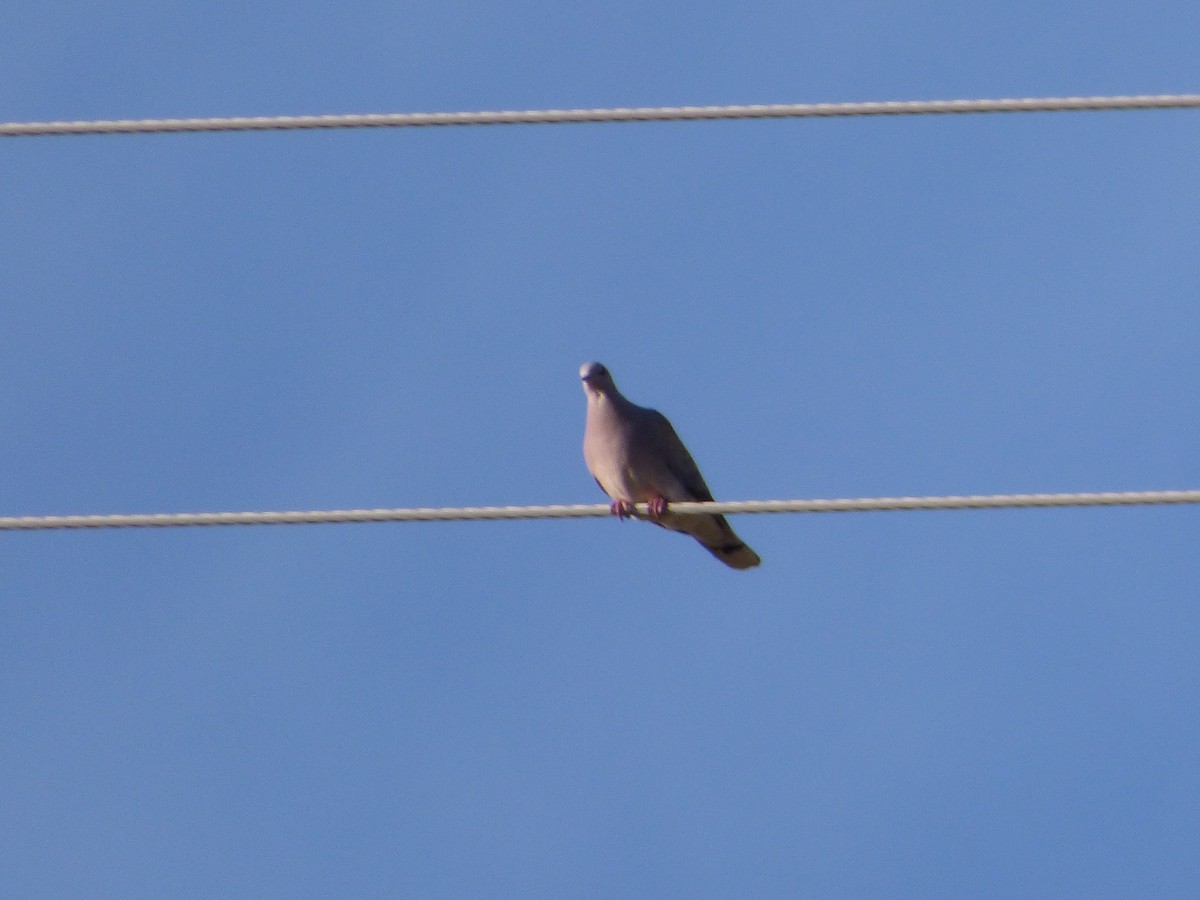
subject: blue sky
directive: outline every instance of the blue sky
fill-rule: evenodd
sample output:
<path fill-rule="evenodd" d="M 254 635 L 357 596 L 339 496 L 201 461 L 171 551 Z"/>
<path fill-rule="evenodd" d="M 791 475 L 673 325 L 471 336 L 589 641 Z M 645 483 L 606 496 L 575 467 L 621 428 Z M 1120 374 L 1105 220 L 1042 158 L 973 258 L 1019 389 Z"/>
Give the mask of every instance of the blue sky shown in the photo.
<path fill-rule="evenodd" d="M 727 571 L 689 540 L 640 524 L 600 520 L 7 534 L 0 541 L 0 873 L 13 896 L 896 896 L 1193 896 L 1200 888 L 1198 513 L 1194 508 L 744 516 L 733 523 L 765 561 L 752 573 Z M 602 359 L 630 399 L 668 413 L 724 499 L 1195 488 L 1200 326 L 1195 111 L 878 119 L 24 139 L 2 141 L 1 513 L 29 514 L 601 502 L 582 460 L 581 362 Z M 2 118 L 28 120 L 1194 92 L 1200 84 L 1196 4 L 1009 3 L 638 5 L 173 4 L 24 4 L 5 12 L 0 69 Z"/>

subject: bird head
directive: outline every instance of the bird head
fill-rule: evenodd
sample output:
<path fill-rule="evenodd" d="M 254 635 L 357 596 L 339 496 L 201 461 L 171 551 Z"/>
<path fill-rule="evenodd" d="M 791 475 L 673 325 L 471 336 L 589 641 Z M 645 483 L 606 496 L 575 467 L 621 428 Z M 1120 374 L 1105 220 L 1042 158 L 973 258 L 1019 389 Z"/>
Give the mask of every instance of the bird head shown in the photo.
<path fill-rule="evenodd" d="M 615 385 L 609 372 L 605 366 L 597 362 L 587 362 L 580 368 L 580 375 L 585 393 L 590 396 L 610 394 L 615 392 Z"/>

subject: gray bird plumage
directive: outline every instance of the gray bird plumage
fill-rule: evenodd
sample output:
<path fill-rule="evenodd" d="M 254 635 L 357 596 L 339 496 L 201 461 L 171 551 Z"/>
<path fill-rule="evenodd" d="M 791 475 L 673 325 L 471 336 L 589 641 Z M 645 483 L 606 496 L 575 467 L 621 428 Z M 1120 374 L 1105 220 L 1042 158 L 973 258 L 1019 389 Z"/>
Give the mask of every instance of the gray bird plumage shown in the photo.
<path fill-rule="evenodd" d="M 583 448 L 587 467 L 605 493 L 614 500 L 614 513 L 624 516 L 628 504 L 664 501 L 713 501 L 713 497 L 691 455 L 665 416 L 654 410 L 638 406 L 624 397 L 617 389 L 607 368 L 593 361 L 579 371 L 587 401 L 587 419 Z M 723 515 L 671 515 L 668 508 L 664 515 L 649 520 L 669 529 L 689 534 L 724 563 L 737 570 L 759 566 L 760 557 L 739 539 Z"/>

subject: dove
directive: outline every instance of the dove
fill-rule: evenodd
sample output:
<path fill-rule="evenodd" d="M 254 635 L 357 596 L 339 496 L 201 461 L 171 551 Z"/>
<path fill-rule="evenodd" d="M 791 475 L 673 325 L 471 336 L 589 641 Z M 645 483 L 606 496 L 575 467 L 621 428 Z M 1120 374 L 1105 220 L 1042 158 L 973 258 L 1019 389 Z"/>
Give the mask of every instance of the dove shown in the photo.
<path fill-rule="evenodd" d="M 583 447 L 586 466 L 604 492 L 613 500 L 612 513 L 622 519 L 637 515 L 634 503 L 649 503 L 650 521 L 662 527 L 690 535 L 719 560 L 734 569 L 747 569 L 760 565 L 760 557 L 737 536 L 723 515 L 672 515 L 669 511 L 670 501 L 713 501 L 713 497 L 694 460 L 666 417 L 656 410 L 641 407 L 626 399 L 617 389 L 608 369 L 597 361 L 583 364 L 580 373 L 587 402 L 587 416 Z"/>

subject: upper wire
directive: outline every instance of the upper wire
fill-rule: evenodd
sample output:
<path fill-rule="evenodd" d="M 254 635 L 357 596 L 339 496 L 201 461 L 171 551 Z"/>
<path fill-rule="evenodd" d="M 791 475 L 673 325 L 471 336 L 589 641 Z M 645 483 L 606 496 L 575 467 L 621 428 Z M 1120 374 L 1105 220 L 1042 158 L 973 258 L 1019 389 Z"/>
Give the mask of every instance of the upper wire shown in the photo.
<path fill-rule="evenodd" d="M 580 123 L 783 118 L 814 118 L 943 114 L 1164 109 L 1200 107 L 1200 93 L 1151 95 L 830 103 L 525 110 L 461 112 L 277 116 L 17 122 L 0 123 L 0 136 L 35 136 L 316 129 Z"/>

